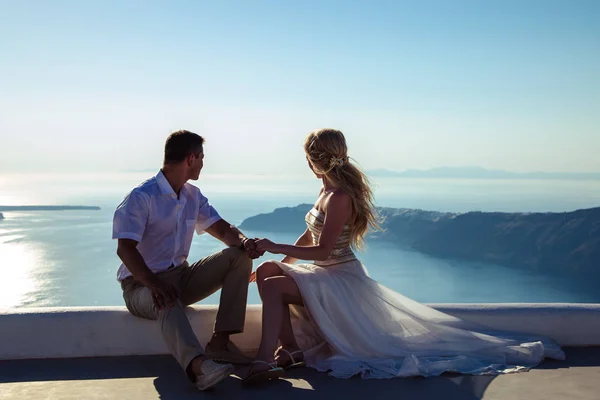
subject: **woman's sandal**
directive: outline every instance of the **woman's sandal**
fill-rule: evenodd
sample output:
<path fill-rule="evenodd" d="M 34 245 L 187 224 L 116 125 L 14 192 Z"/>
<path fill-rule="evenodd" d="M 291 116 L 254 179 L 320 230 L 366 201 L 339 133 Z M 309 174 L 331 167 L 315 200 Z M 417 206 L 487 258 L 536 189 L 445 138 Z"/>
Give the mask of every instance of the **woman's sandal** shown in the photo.
<path fill-rule="evenodd" d="M 250 386 L 266 382 L 271 380 L 280 378 L 284 376 L 284 372 L 283 368 L 279 367 L 274 363 L 269 363 L 264 361 L 256 360 L 251 365 L 248 371 L 248 375 L 242 379 L 242 384 Z M 253 367 L 257 364 L 264 364 L 269 365 L 270 369 L 257 372 L 252 374 Z"/>
<path fill-rule="evenodd" d="M 298 350 L 296 351 L 290 352 L 282 347 L 280 347 L 275 354 L 276 364 L 280 367 L 286 370 L 294 368 L 303 367 L 306 365 L 304 359 L 302 350 Z M 285 364 L 282 364 L 277 361 L 280 352 L 285 352 L 290 361 Z M 294 356 L 295 355 L 299 355 L 302 357 L 298 357 L 298 362 Z"/>

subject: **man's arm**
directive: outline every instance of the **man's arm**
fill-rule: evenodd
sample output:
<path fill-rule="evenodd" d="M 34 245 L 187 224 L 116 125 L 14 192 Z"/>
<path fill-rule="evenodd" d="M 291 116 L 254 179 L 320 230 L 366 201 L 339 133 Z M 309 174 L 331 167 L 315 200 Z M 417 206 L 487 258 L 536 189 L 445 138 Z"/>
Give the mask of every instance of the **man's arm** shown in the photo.
<path fill-rule="evenodd" d="M 259 257 L 263 254 L 256 251 L 256 248 L 254 239 L 247 238 L 238 228 L 228 223 L 227 221 L 221 219 L 216 222 L 204 230 L 209 234 L 229 246 L 233 246 L 238 247 L 248 252 L 250 258 L 254 259 Z"/>
<path fill-rule="evenodd" d="M 229 246 L 241 247 L 243 241 L 248 238 L 240 231 L 225 220 L 221 219 L 216 222 L 204 230 L 209 234 Z"/>
<path fill-rule="evenodd" d="M 117 254 L 127 268 L 132 274 L 134 278 L 145 286 L 148 287 L 152 294 L 152 298 L 155 305 L 159 310 L 163 308 L 173 306 L 178 296 L 177 290 L 171 285 L 157 278 L 155 274 L 148 268 L 141 254 L 137 249 L 137 241 L 130 239 L 118 239 Z"/>

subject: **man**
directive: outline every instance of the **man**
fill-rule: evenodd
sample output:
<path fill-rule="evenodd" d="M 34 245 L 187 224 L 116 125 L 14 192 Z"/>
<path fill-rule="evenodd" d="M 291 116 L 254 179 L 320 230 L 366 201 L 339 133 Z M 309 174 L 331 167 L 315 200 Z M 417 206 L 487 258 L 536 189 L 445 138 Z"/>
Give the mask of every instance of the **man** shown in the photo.
<path fill-rule="evenodd" d="M 203 138 L 195 133 L 183 130 L 172 133 L 166 140 L 163 166 L 156 176 L 144 182 L 129 193 L 115 211 L 113 223 L 113 239 L 118 239 L 117 253 L 122 261 L 117 277 L 121 284 L 127 309 L 135 316 L 158 321 L 166 344 L 183 369 L 200 390 L 212 387 L 233 373 L 232 363 L 249 363 L 230 340 L 229 336 L 243 331 L 245 319 L 248 284 L 253 259 L 259 256 L 253 239 L 248 239 L 237 229 L 222 219 L 197 187 L 186 182 L 198 179 L 203 165 Z M 213 336 L 204 350 L 198 341 L 184 312 L 184 307 L 207 297 L 218 290 L 222 290 Z M 187 261 L 194 230 L 199 234 L 207 232 L 230 247 L 190 265 Z M 210 359 L 228 363 L 219 364 Z"/>

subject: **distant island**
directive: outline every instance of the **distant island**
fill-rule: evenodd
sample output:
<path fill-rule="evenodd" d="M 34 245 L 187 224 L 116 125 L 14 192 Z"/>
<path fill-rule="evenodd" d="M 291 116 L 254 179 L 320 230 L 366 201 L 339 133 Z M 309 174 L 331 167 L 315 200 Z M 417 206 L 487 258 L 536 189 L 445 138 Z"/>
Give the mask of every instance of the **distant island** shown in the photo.
<path fill-rule="evenodd" d="M 600 172 L 531 172 L 523 173 L 500 170 L 491 170 L 479 167 L 441 167 L 425 170 L 417 170 L 411 169 L 400 172 L 384 169 L 378 169 L 367 171 L 369 176 L 376 177 L 424 178 L 452 179 L 524 179 L 547 180 L 600 180 Z"/>
<path fill-rule="evenodd" d="M 121 170 L 118 172 L 125 173 L 151 173 L 156 174 L 159 169 L 159 167 L 155 167 L 151 168 L 135 169 L 129 169 Z"/>
<path fill-rule="evenodd" d="M 4 217 L 2 213 L 0 213 L 0 220 L 4 219 Z"/>
<path fill-rule="evenodd" d="M 97 206 L 83 206 L 73 205 L 75 206 L 67 205 L 29 205 L 25 206 L 0 206 L 0 211 L 55 211 L 78 210 L 100 210 L 101 208 Z"/>
<path fill-rule="evenodd" d="M 526 269 L 575 275 L 600 277 L 600 207 L 561 213 L 516 213 L 482 212 L 452 213 L 399 208 L 377 208 L 384 220 L 382 225 L 384 231 L 371 234 L 368 240 L 392 243 L 401 248 L 409 249 L 442 258 L 460 259 L 493 263 Z M 302 204 L 295 207 L 279 208 L 270 213 L 251 217 L 243 221 L 239 228 L 248 231 L 302 233 L 306 227 L 304 217 L 312 205 Z"/>

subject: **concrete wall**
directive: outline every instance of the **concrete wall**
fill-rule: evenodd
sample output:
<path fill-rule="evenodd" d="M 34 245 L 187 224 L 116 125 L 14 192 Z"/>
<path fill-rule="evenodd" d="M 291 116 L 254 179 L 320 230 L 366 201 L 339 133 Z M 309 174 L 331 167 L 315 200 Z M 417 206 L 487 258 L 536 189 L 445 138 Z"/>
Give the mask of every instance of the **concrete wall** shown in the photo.
<path fill-rule="evenodd" d="M 124 307 L 77 307 L 73 308 L 31 308 L 0 310 L 0 359 L 52 358 L 131 355 L 168 354 L 155 322 L 132 317 Z M 443 312 L 499 330 L 538 334 L 552 337 L 564 346 L 600 346 L 600 304 L 432 304 L 431 306 Z M 258 346 L 260 334 L 260 306 L 248 306 L 245 333 L 232 337 L 238 346 L 252 354 Z M 210 337 L 216 314 L 216 306 L 190 306 L 187 312 L 193 327 L 201 343 L 206 343 Z"/>

